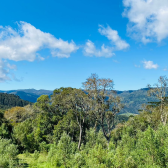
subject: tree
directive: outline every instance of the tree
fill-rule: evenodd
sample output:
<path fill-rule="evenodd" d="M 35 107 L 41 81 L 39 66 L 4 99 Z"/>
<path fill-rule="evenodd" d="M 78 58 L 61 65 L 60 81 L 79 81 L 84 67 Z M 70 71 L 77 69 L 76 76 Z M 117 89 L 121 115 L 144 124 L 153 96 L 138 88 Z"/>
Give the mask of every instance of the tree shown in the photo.
<path fill-rule="evenodd" d="M 19 164 L 17 159 L 18 149 L 17 151 L 17 146 L 12 143 L 11 140 L 6 139 L 2 139 L 0 136 L 0 167 L 3 168 L 19 167 Z"/>
<path fill-rule="evenodd" d="M 37 101 L 34 105 L 34 107 L 38 107 L 45 111 L 49 111 L 49 106 L 50 100 L 48 95 L 41 95 L 37 100 Z"/>
<path fill-rule="evenodd" d="M 74 114 L 72 110 L 69 110 L 66 115 L 64 115 L 63 119 L 59 120 L 58 124 L 54 126 L 54 129 L 53 134 L 54 132 L 53 139 L 54 141 L 58 142 L 58 141 L 63 133 L 64 132 L 68 133 L 66 134 L 70 136 L 73 141 L 76 141 L 78 139 L 79 131 L 79 127 Z"/>
<path fill-rule="evenodd" d="M 56 97 L 52 96 L 53 104 L 55 104 L 55 108 L 56 107 L 63 112 L 71 110 L 71 111 L 75 117 L 77 123 L 79 127 L 80 132 L 79 135 L 78 149 L 80 150 L 81 143 L 82 141 L 82 137 L 84 132 L 84 128 L 86 121 L 86 120 L 90 113 L 91 109 L 91 99 L 89 99 L 88 95 L 81 90 L 80 89 L 66 88 L 61 88 L 61 92 L 57 90 L 54 91 Z"/>
<path fill-rule="evenodd" d="M 12 108 L 5 111 L 4 116 L 12 125 L 16 125 L 18 123 L 22 122 L 31 117 L 34 115 L 33 112 L 32 107 L 29 105 L 28 105 L 24 107 L 15 106 L 17 107 L 12 107 Z"/>
<path fill-rule="evenodd" d="M 103 133 L 107 140 L 111 139 L 110 138 L 110 133 L 111 131 L 114 127 L 114 118 L 116 114 L 120 111 L 123 106 L 121 103 L 120 97 L 116 96 L 116 92 L 114 91 L 113 90 L 113 84 L 114 86 L 113 80 L 104 78 L 99 78 L 97 74 L 93 74 L 88 78 L 87 78 L 85 82 L 83 84 L 84 89 L 87 93 L 89 97 L 89 98 L 93 100 L 92 107 L 92 113 L 96 121 L 95 123 L 95 127 L 96 127 L 98 123 L 101 127 L 103 131 Z M 107 124 L 107 129 L 106 127 Z"/>
<path fill-rule="evenodd" d="M 168 80 L 166 76 L 160 76 L 158 80 L 158 83 L 154 85 L 156 87 L 152 88 L 151 85 L 148 85 L 149 90 L 148 92 L 148 96 L 152 96 L 156 97 L 159 101 L 160 102 L 155 103 L 155 107 L 156 105 L 160 107 L 159 109 L 160 111 L 161 118 L 161 122 L 165 125 L 167 121 L 167 112 L 165 108 L 168 101 L 168 97 L 166 97 L 166 89 L 168 85 Z"/>

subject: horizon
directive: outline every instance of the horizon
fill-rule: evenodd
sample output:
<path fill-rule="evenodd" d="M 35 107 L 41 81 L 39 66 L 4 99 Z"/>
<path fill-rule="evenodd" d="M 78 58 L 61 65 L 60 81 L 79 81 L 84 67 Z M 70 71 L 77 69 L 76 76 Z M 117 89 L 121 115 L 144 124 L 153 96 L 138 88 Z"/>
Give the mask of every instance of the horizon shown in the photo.
<path fill-rule="evenodd" d="M 17 90 L 15 91 L 20 90 L 34 90 L 38 91 L 43 90 L 50 91 L 54 91 L 55 89 L 54 90 L 42 89 L 28 88 L 30 89 L 16 89 L 4 90 L 0 90 L 1 91 L 8 91 Z M 147 86 L 146 88 L 142 88 L 134 90 L 133 89 L 129 90 L 118 90 L 114 89 L 112 90 L 119 91 L 124 91 L 122 92 L 127 91 L 135 91 L 144 89 L 148 89 Z M 78 88 L 76 89 L 80 89 L 82 88 Z M 55 88 L 58 89 L 60 88 Z"/>

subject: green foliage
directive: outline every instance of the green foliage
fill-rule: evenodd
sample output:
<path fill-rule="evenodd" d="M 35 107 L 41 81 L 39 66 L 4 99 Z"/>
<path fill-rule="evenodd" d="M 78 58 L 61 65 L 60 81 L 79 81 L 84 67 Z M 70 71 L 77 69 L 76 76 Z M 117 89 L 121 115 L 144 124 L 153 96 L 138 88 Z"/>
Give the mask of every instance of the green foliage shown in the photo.
<path fill-rule="evenodd" d="M 33 134 L 33 124 L 31 119 L 27 120 L 15 126 L 13 132 L 13 136 L 15 140 L 19 146 L 20 149 L 23 150 L 21 149 L 27 150 L 31 152 L 32 152 L 36 149 L 37 149 L 38 144 L 37 143 L 35 140 L 35 138 Z"/>
<path fill-rule="evenodd" d="M 39 152 L 36 150 L 35 149 L 33 156 L 35 161 L 36 160 L 39 158 Z"/>
<path fill-rule="evenodd" d="M 118 93 L 118 96 L 120 96 L 122 100 L 122 102 L 125 106 L 124 107 L 120 112 L 120 114 L 124 114 L 129 112 L 130 113 L 135 114 L 139 114 L 138 110 L 141 109 L 142 104 L 148 104 L 148 102 L 156 102 L 158 101 L 155 97 L 151 96 L 153 97 L 148 97 L 147 95 L 147 91 L 149 90 L 148 88 L 144 88 L 144 89 L 135 90 L 131 91 L 123 91 Z M 168 94 L 168 89 L 166 89 L 166 94 Z"/>
<path fill-rule="evenodd" d="M 49 110 L 49 104 L 50 100 L 48 95 L 41 95 L 37 100 L 37 101 L 34 105 L 40 108 L 45 111 Z"/>
<path fill-rule="evenodd" d="M 4 139 L 0 139 L 0 167 L 7 168 L 12 168 L 17 167 L 18 164 L 17 159 L 17 152 L 18 154 L 17 146 L 16 146 L 10 142 L 12 141 L 10 140 Z"/>
<path fill-rule="evenodd" d="M 150 127 L 149 126 L 145 132 L 139 131 L 136 136 L 136 138 L 132 138 L 129 134 L 124 134 L 121 141 L 119 142 L 115 151 L 115 154 L 113 158 L 113 162 L 116 167 L 166 167 L 167 163 L 167 158 L 166 154 L 167 150 L 166 148 L 167 144 L 164 142 L 167 141 L 168 136 L 167 131 L 168 127 L 163 127 L 163 125 L 160 125 L 157 131 L 155 131 Z"/>
<path fill-rule="evenodd" d="M 61 167 L 62 164 L 65 167 L 72 167 L 70 166 L 70 162 L 72 158 L 72 157 L 75 153 L 77 150 L 77 144 L 73 143 L 70 137 L 64 132 L 61 137 L 61 138 L 58 142 L 58 144 L 56 144 L 52 145 L 49 151 L 48 156 L 48 163 L 49 161 L 51 165 L 57 167 Z"/>
<path fill-rule="evenodd" d="M 95 109 L 97 108 L 95 102 L 82 91 L 74 88 L 61 88 L 55 90 L 50 98 L 46 95 L 40 96 L 34 106 L 15 107 L 0 113 L 0 167 L 17 167 L 20 162 L 30 167 L 44 167 L 53 168 L 57 167 L 64 168 L 121 168 L 157 168 L 168 167 L 168 124 L 166 125 L 160 122 L 161 114 L 159 108 L 159 103 L 152 103 L 156 106 L 146 106 L 139 115 L 130 116 L 118 115 L 113 116 L 110 112 L 105 110 L 101 114 L 105 115 L 104 121 L 102 122 L 103 126 L 96 120 L 95 116 L 97 112 Z M 109 132 L 108 136 L 112 138 L 107 139 L 102 129 L 108 129 L 108 121 L 112 121 L 116 128 Z M 18 152 L 23 153 L 19 155 L 19 162 L 16 156 Z M 165 112 L 168 111 L 167 105 L 164 106 Z M 79 149 L 79 141 L 81 137 L 81 146 Z M 3 139 L 3 138 L 10 138 L 13 140 Z M 106 106 L 102 104 L 102 109 Z M 82 129 L 82 135 L 79 134 Z"/>
<path fill-rule="evenodd" d="M 63 119 L 59 121 L 57 125 L 55 125 L 53 133 L 54 133 L 53 138 L 53 140 L 57 142 L 60 138 L 63 132 L 66 132 L 74 141 L 78 139 L 79 131 L 79 127 L 76 121 L 75 116 L 74 116 L 72 111 L 70 111 L 72 110 L 68 111 L 66 115 L 64 115 Z"/>
<path fill-rule="evenodd" d="M 3 112 L 0 112 L 0 137 L 3 138 L 11 138 L 12 128 L 12 127 L 4 117 L 4 116 Z"/>
<path fill-rule="evenodd" d="M 90 130 L 87 130 L 86 135 L 85 142 L 86 140 L 85 148 L 86 150 L 91 148 L 97 144 L 102 144 L 104 148 L 107 148 L 108 144 L 105 137 L 104 136 L 101 130 L 97 133 L 96 131 L 95 133 L 95 129 L 91 128 Z"/>
<path fill-rule="evenodd" d="M 93 128 L 86 130 L 83 142 L 79 151 L 77 147 L 79 143 L 72 138 L 71 131 L 68 127 L 73 119 L 73 113 L 70 112 L 65 115 L 62 120 L 62 125 L 60 128 L 60 133 L 62 132 L 61 129 L 65 129 L 66 131 L 59 135 L 56 142 L 49 145 L 45 138 L 42 137 L 48 133 L 43 134 L 42 129 L 45 133 L 45 127 L 47 130 L 47 125 L 43 124 L 43 122 L 48 121 L 47 116 L 39 116 L 30 122 L 30 121 L 31 120 L 27 120 L 15 126 L 15 128 L 20 125 L 29 121 L 30 123 L 26 126 L 28 131 L 32 127 L 33 131 L 27 132 L 24 136 L 32 134 L 33 139 L 32 142 L 29 139 L 25 140 L 31 142 L 31 146 L 33 149 L 33 143 L 39 146 L 38 148 L 34 148 L 34 153 L 28 157 L 32 157 L 32 161 L 28 165 L 38 167 L 39 164 L 44 165 L 51 168 L 57 167 L 68 168 L 74 167 L 75 168 L 81 167 L 82 168 L 109 168 L 113 167 L 116 168 L 120 167 L 127 168 L 154 168 L 168 167 L 168 125 L 165 126 L 159 122 L 158 118 L 160 118 L 156 107 L 152 113 L 145 111 L 136 116 L 130 117 L 128 121 L 120 123 L 116 127 L 111 133 L 112 138 L 111 138 L 110 142 L 106 140 L 101 130 L 98 132 Z M 43 152 L 47 152 L 48 150 L 47 159 L 45 162 L 40 162 L 40 158 L 43 154 Z M 56 126 L 54 131 L 59 131 L 59 127 Z M 37 127 L 40 131 L 37 135 Z M 43 138 L 39 140 L 35 136 Z M 55 138 L 58 134 L 54 134 Z"/>
<path fill-rule="evenodd" d="M 5 111 L 4 116 L 12 125 L 16 125 L 18 123 L 25 121 L 27 119 L 31 118 L 33 115 L 33 110 L 31 106 L 30 105 L 26 105 L 28 106 L 22 107 L 17 106 L 12 108 Z"/>
<path fill-rule="evenodd" d="M 1 93 L 0 94 L 0 108 L 3 109 L 8 109 L 12 107 L 18 106 L 22 107 L 32 103 L 29 102 L 21 99 L 20 98 L 20 97 L 13 94 Z"/>
<path fill-rule="evenodd" d="M 53 135 L 54 125 L 51 120 L 47 113 L 42 113 L 44 114 L 40 114 L 34 119 L 28 119 L 15 126 L 13 130 L 13 136 L 16 141 L 21 148 L 22 149 L 30 151 L 28 152 L 32 152 L 35 150 L 39 150 L 42 148 L 39 146 L 43 145 L 40 143 L 51 143 L 53 140 Z M 45 147 L 46 149 L 48 148 L 46 147 Z"/>

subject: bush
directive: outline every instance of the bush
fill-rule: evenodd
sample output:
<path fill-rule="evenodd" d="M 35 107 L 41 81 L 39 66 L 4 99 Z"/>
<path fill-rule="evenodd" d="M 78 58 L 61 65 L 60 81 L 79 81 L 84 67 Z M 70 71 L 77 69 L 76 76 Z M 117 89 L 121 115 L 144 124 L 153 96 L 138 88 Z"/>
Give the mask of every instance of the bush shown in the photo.
<path fill-rule="evenodd" d="M 0 167 L 5 168 L 12 168 L 17 167 L 18 164 L 17 159 L 18 149 L 17 151 L 17 146 L 11 143 L 11 140 L 4 139 L 0 139 Z"/>

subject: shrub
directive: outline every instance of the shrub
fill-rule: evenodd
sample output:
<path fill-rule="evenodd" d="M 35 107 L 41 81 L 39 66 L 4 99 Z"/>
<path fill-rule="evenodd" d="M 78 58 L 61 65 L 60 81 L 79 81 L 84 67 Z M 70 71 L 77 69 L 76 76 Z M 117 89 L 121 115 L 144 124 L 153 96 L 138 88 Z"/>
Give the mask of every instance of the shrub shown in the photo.
<path fill-rule="evenodd" d="M 17 160 L 16 156 L 17 158 L 18 149 L 17 151 L 17 146 L 11 143 L 11 140 L 4 139 L 0 139 L 0 167 L 5 168 L 12 168 L 17 167 L 18 163 Z"/>

